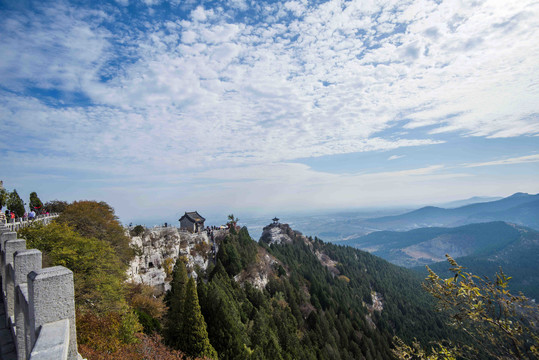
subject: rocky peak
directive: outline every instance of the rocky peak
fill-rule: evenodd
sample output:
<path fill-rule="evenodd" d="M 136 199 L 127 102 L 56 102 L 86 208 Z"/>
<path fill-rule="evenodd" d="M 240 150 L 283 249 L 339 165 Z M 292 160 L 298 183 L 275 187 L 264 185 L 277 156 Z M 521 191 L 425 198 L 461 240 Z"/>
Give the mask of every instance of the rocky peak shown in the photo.
<path fill-rule="evenodd" d="M 292 230 L 292 228 L 287 224 L 273 223 L 263 228 L 263 232 L 260 239 L 261 242 L 269 244 L 281 244 L 292 243 L 297 237 L 305 238 L 300 232 Z"/>

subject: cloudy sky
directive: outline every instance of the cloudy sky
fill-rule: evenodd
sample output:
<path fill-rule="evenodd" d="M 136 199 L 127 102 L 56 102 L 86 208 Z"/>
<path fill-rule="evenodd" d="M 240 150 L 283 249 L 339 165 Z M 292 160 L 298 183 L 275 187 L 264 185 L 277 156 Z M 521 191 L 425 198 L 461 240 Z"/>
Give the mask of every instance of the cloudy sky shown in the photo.
<path fill-rule="evenodd" d="M 206 1 L 180 0 L 52 1 L 0 0 L 0 177 L 8 189 L 16 188 L 24 196 L 36 190 L 42 199 L 95 199 L 110 202 L 123 222 L 146 217 L 167 219 L 194 208 L 204 214 L 251 213 L 424 204 L 476 196 L 505 196 L 518 191 L 539 193 L 539 3 L 534 0 L 503 1 L 491 0 L 276 1 L 250 0 Z"/>

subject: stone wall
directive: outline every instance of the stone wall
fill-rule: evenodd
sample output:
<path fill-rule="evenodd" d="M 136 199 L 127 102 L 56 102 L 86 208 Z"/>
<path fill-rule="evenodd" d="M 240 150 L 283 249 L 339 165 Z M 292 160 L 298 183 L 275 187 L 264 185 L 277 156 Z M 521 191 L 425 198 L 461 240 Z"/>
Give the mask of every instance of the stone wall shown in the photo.
<path fill-rule="evenodd" d="M 67 268 L 60 266 L 42 268 L 42 255 L 40 251 L 35 249 L 26 250 L 26 240 L 17 238 L 17 233 L 12 231 L 9 226 L 0 226 L 0 268 L 2 285 L 1 289 L 5 307 L 6 319 L 6 325 L 10 330 L 15 344 L 17 359 L 21 360 L 28 359 L 36 360 L 43 359 L 73 360 L 81 358 L 77 351 L 73 273 Z"/>

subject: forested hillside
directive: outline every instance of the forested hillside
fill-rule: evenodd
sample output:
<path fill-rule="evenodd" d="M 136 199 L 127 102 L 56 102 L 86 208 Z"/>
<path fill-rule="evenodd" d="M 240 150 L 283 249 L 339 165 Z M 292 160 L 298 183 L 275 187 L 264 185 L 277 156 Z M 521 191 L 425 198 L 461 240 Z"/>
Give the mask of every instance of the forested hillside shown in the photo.
<path fill-rule="evenodd" d="M 487 223 L 472 224 L 454 228 L 443 228 L 437 227 L 416 229 L 404 232 L 388 231 L 375 232 L 351 241 L 346 244 L 366 250 L 395 264 L 408 267 L 412 267 L 424 276 L 428 275 L 423 265 L 428 265 L 435 271 L 446 277 L 451 277 L 445 258 L 445 254 L 449 254 L 469 271 L 477 275 L 493 277 L 500 267 L 514 279 L 510 284 L 510 289 L 516 293 L 521 291 L 529 297 L 539 299 L 539 276 L 536 271 L 539 263 L 537 256 L 539 252 L 539 232 L 533 229 L 499 221 Z"/>
<path fill-rule="evenodd" d="M 350 241 L 345 244 L 368 251 L 398 265 L 408 267 L 426 265 L 436 262 L 445 260 L 445 254 L 449 253 L 455 258 L 464 256 L 490 253 L 503 248 L 518 240 L 525 231 L 518 227 L 502 222 L 472 224 L 454 228 L 432 227 L 416 229 L 404 232 L 390 231 L 375 232 Z"/>
<path fill-rule="evenodd" d="M 250 238 L 246 228 L 231 232 L 223 242 L 218 253 L 216 266 L 206 274 L 200 273 L 197 289 L 201 310 L 206 322 L 209 339 L 221 359 L 391 359 L 392 338 L 395 334 L 410 343 L 415 337 L 423 342 L 459 337 L 456 333 L 445 326 L 439 314 L 434 312 L 429 297 L 421 290 L 420 279 L 410 271 L 398 267 L 365 252 L 331 244 L 305 237 L 293 231 L 286 225 L 273 225 L 274 233 L 284 238 L 280 243 L 268 242 L 267 236 L 258 244 Z M 272 267 L 265 269 L 268 283 L 262 290 L 255 288 L 249 280 L 241 281 L 247 271 L 261 271 L 256 265 L 264 257 L 274 258 Z M 174 338 L 168 337 L 169 343 L 174 343 Z M 179 262 L 176 266 L 186 266 Z"/>

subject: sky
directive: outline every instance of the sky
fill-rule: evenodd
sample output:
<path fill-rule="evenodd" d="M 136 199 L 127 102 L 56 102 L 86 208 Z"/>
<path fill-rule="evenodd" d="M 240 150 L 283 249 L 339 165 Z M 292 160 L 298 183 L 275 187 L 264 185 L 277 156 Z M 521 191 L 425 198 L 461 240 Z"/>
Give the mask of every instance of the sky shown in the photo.
<path fill-rule="evenodd" d="M 405 206 L 443 202 L 475 196 L 507 196 L 515 192 L 539 193 L 539 3 L 534 0 L 503 1 L 491 0 L 278 1 L 248 0 L 208 1 L 176 0 L 56 1 L 0 0 L 0 178 L 7 189 L 16 189 L 25 198 L 33 190 L 44 200 L 96 200 L 109 202 L 124 223 L 146 219 L 173 219 L 189 210 L 216 217 L 233 212 L 242 216 L 283 212 Z"/>

